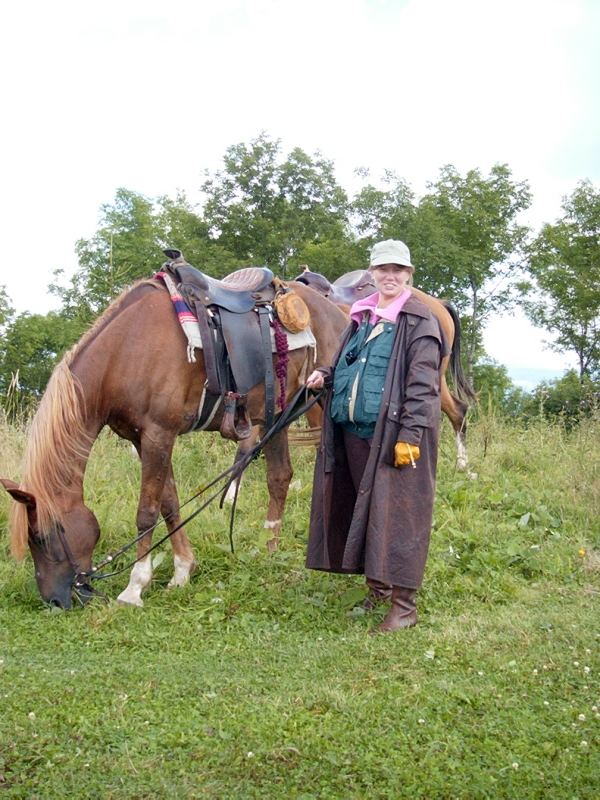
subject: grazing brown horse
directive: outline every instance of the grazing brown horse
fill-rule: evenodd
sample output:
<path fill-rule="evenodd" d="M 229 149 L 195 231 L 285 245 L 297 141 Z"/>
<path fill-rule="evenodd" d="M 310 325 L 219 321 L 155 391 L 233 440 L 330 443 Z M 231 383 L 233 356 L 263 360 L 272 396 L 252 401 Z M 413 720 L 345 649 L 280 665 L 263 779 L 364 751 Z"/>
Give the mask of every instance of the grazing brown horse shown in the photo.
<path fill-rule="evenodd" d="M 29 544 L 41 597 L 50 604 L 69 609 L 75 574 L 90 570 L 93 552 L 100 535 L 98 521 L 83 499 L 84 475 L 91 447 L 104 425 L 134 444 L 141 458 L 142 476 L 136 523 L 139 534 L 150 530 L 162 513 L 169 531 L 174 531 L 181 521 L 171 456 L 176 436 L 190 431 L 194 425 L 206 375 L 201 350 L 196 363 L 187 362 L 186 341 L 164 286 L 152 280 L 141 282 L 121 294 L 55 368 L 32 424 L 25 453 L 21 486 L 5 478 L 1 481 L 14 500 L 11 523 L 12 551 L 18 557 L 23 557 Z M 269 501 L 266 524 L 277 539 L 292 471 L 286 429 L 265 444 Z M 310 310 L 312 328 L 318 343 L 334 339 L 347 322 L 342 312 L 312 289 L 293 284 Z M 122 602 L 142 606 L 141 594 L 152 578 L 150 547 L 152 534 L 148 532 L 137 544 L 137 558 L 127 587 L 119 597 Z M 173 533 L 174 574 L 169 586 L 185 585 L 196 563 L 188 538 L 182 528 Z M 313 365 L 312 347 L 290 351 L 287 375 L 287 398 L 303 384 Z M 264 387 L 259 384 L 248 393 L 248 411 L 253 424 L 264 423 Z M 221 420 L 218 412 L 209 428 L 217 431 Z"/>
<path fill-rule="evenodd" d="M 460 360 L 460 320 L 455 310 L 448 302 L 439 300 L 410 285 L 411 291 L 418 299 L 429 307 L 438 320 L 446 341 L 451 349 L 450 354 L 442 359 L 440 387 L 442 411 L 447 415 L 455 432 L 457 448 L 457 469 L 467 470 L 468 462 L 466 443 L 466 416 L 470 403 L 474 402 L 476 397 L 464 374 Z M 332 283 L 324 276 L 306 269 L 294 281 L 310 286 L 347 312 L 354 301 L 374 293 L 376 289 L 370 272 L 366 270 L 358 270 L 345 274 Z M 456 395 L 450 392 L 446 379 L 446 373 L 449 367 Z"/>

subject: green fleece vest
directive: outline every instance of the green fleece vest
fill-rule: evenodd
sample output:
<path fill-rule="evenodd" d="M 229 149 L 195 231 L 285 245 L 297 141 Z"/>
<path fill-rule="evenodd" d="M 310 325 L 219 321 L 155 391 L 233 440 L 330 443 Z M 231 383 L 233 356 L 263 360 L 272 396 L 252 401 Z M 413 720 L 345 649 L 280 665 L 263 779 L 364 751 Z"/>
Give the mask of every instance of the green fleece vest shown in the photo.
<path fill-rule="evenodd" d="M 333 392 L 330 410 L 331 419 L 361 438 L 372 438 L 380 408 L 389 360 L 392 350 L 396 325 L 386 320 L 381 320 L 374 326 L 368 322 L 368 314 L 365 314 L 363 320 L 343 350 L 334 371 L 333 384 Z"/>

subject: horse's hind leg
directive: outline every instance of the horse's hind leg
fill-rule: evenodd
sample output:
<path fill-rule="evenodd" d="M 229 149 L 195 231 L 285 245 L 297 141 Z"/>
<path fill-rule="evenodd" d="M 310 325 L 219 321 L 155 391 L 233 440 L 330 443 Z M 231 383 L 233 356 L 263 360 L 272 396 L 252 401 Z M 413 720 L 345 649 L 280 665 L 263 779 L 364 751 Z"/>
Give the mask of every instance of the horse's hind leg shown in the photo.
<path fill-rule="evenodd" d="M 442 410 L 448 417 L 452 425 L 455 432 L 457 449 L 457 457 L 456 464 L 458 470 L 467 470 L 468 466 L 468 457 L 466 445 L 466 432 L 467 428 L 466 417 L 468 405 L 455 397 L 451 394 L 448 387 L 444 375 L 441 382 L 441 404 Z"/>
<path fill-rule="evenodd" d="M 148 531 L 138 542 L 136 556 L 137 560 L 132 569 L 128 585 L 117 598 L 119 602 L 130 605 L 143 606 L 141 595 L 152 579 L 152 556 L 150 551 L 152 539 L 151 529 L 156 523 L 161 506 L 164 487 L 171 465 L 171 455 L 175 436 L 159 427 L 143 431 L 140 447 L 142 466 L 142 481 L 136 521 L 138 535 Z"/>
<path fill-rule="evenodd" d="M 234 464 L 236 464 L 245 457 L 258 441 L 260 432 L 260 426 L 254 426 L 250 436 L 246 439 L 240 441 L 234 459 Z M 224 500 L 228 503 L 232 503 L 241 484 L 242 475 L 231 482 L 227 490 Z"/>
<path fill-rule="evenodd" d="M 179 511 L 179 501 L 171 462 L 165 482 L 161 505 L 161 513 L 165 521 L 168 531 L 171 535 L 170 539 L 173 551 L 174 567 L 174 574 L 168 584 L 169 588 L 183 586 L 187 584 L 196 566 L 194 555 L 188 538 L 183 527 L 172 533 L 181 523 L 181 517 Z"/>
<path fill-rule="evenodd" d="M 267 543 L 267 548 L 270 553 L 276 551 L 278 546 L 284 508 L 289 486 L 293 473 L 290 457 L 286 428 L 267 442 L 264 448 L 264 452 L 267 466 L 267 481 L 270 500 L 264 527 L 272 531 L 272 537 Z"/>

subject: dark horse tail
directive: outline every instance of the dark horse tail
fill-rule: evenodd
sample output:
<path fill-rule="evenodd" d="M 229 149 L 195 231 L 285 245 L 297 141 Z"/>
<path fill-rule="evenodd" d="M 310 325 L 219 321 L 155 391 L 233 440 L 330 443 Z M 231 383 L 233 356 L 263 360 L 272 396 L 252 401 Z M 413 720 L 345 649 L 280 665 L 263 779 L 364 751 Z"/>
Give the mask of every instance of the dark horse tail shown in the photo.
<path fill-rule="evenodd" d="M 460 319 L 456 310 L 449 302 L 444 300 L 442 303 L 452 318 L 455 329 L 455 333 L 451 351 L 449 365 L 455 391 L 459 400 L 467 404 L 474 403 L 477 398 L 476 394 L 465 375 L 462 366 L 460 355 L 461 327 Z"/>

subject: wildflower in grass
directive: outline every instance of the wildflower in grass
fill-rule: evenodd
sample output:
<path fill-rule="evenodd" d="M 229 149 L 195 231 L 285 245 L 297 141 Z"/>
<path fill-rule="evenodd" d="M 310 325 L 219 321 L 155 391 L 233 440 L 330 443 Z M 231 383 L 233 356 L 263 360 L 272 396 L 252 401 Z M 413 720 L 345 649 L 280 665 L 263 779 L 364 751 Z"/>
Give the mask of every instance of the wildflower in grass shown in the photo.
<path fill-rule="evenodd" d="M 578 715 L 578 720 L 583 722 L 586 719 L 585 714 L 582 713 Z"/>
<path fill-rule="evenodd" d="M 538 674 L 538 670 L 534 668 L 533 670 L 533 674 L 536 675 Z"/>
<path fill-rule="evenodd" d="M 585 666 L 584 665 L 583 670 L 585 674 L 589 674 L 590 672 L 591 671 L 589 666 Z"/>
<path fill-rule="evenodd" d="M 582 740 L 580 743 L 580 745 L 582 748 L 586 748 L 588 747 L 588 743 L 586 740 Z"/>
<path fill-rule="evenodd" d="M 575 667 L 579 667 L 579 661 L 574 661 L 573 664 Z"/>
<path fill-rule="evenodd" d="M 514 763 L 513 761 L 511 765 L 512 769 L 517 770 L 519 767 L 519 763 L 515 761 Z"/>
<path fill-rule="evenodd" d="M 580 557 L 584 557 L 586 555 L 586 551 L 585 548 L 581 547 L 578 552 Z"/>
<path fill-rule="evenodd" d="M 248 751 L 246 755 L 247 758 L 249 759 L 254 757 L 254 753 L 252 751 Z"/>
<path fill-rule="evenodd" d="M 33 721 L 36 717 L 35 712 L 31 711 L 28 714 L 28 718 Z"/>
<path fill-rule="evenodd" d="M 548 706 L 550 705 L 549 701 L 545 700 L 544 699 L 543 704 L 544 706 Z"/>
<path fill-rule="evenodd" d="M 425 724 L 425 719 L 421 718 L 419 718 L 418 721 L 419 724 Z"/>

